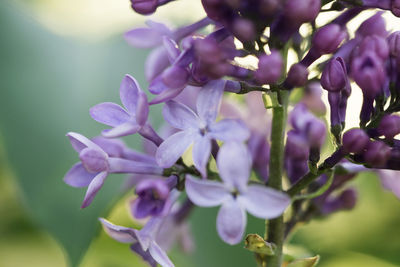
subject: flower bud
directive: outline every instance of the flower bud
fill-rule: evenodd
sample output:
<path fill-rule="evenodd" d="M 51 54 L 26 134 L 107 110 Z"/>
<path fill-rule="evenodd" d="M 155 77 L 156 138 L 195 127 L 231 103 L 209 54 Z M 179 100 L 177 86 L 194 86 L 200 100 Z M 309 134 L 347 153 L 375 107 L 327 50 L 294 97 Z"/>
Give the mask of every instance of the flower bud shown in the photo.
<path fill-rule="evenodd" d="M 195 51 L 197 58 L 198 58 L 203 62 L 210 64 L 215 64 L 221 61 L 223 58 L 221 50 L 218 45 L 218 44 L 214 39 L 210 38 L 207 38 L 203 39 L 196 39 L 194 43 Z"/>
<path fill-rule="evenodd" d="M 261 55 L 259 59 L 258 68 L 255 72 L 255 78 L 259 84 L 272 84 L 277 82 L 281 75 L 282 71 L 283 63 L 282 58 L 279 52 L 275 50 L 272 50 L 270 55 Z"/>
<path fill-rule="evenodd" d="M 394 15 L 398 17 L 400 17 L 400 0 L 392 0 L 391 9 L 391 10 L 393 14 Z"/>
<path fill-rule="evenodd" d="M 367 51 L 372 51 L 383 60 L 387 59 L 389 55 L 389 47 L 387 42 L 386 39 L 381 37 L 377 35 L 372 35 L 364 38 L 359 47 L 359 53 L 362 54 Z"/>
<path fill-rule="evenodd" d="M 349 153 L 361 153 L 367 146 L 370 140 L 369 137 L 363 130 L 359 129 L 352 129 L 344 133 L 342 141 L 343 147 L 344 152 Z"/>
<path fill-rule="evenodd" d="M 307 83 L 308 77 L 308 72 L 307 67 L 306 67 L 301 64 L 295 64 L 293 65 L 292 65 L 288 73 L 287 79 L 286 81 L 290 86 L 295 87 L 299 87 L 303 86 Z"/>
<path fill-rule="evenodd" d="M 364 53 L 357 57 L 352 61 L 351 68 L 351 72 L 354 80 L 357 84 L 362 90 L 365 96 L 369 98 L 373 98 L 381 91 L 385 81 L 386 75 L 385 69 L 382 60 L 373 52 L 369 51 L 365 51 Z"/>
<path fill-rule="evenodd" d="M 309 146 L 307 140 L 305 140 L 303 136 L 295 131 L 292 130 L 287 133 L 287 137 L 285 149 L 286 153 L 290 158 L 295 159 L 300 161 L 303 160 L 307 160 L 309 156 Z"/>
<path fill-rule="evenodd" d="M 377 130 L 378 130 L 379 134 L 383 135 L 387 138 L 389 139 L 393 139 L 396 135 L 400 133 L 400 116 L 394 115 L 385 115 L 381 120 Z"/>
<path fill-rule="evenodd" d="M 356 32 L 356 36 L 365 37 L 369 35 L 377 35 L 382 37 L 386 37 L 387 36 L 386 25 L 384 18 L 382 16 L 382 12 L 379 12 L 363 22 L 359 27 Z"/>
<path fill-rule="evenodd" d="M 314 118 L 314 119 L 310 121 L 308 127 L 307 127 L 308 132 L 307 136 L 308 138 L 308 142 L 311 148 L 321 148 L 324 143 L 326 135 L 326 129 L 325 125 L 321 120 Z"/>
<path fill-rule="evenodd" d="M 328 62 L 328 63 L 325 67 L 322 73 L 321 79 L 321 83 L 322 87 L 328 91 L 332 92 L 336 92 L 340 91 L 346 86 L 347 78 L 347 72 L 345 64 L 342 58 L 340 57 L 336 57 Z"/>
<path fill-rule="evenodd" d="M 235 19 L 232 26 L 232 30 L 235 37 L 237 37 L 240 41 L 244 41 L 244 42 L 248 41 L 252 41 L 255 39 L 256 35 L 255 26 L 253 22 L 251 20 L 242 18 L 238 18 L 236 19 Z"/>
<path fill-rule="evenodd" d="M 281 5 L 280 0 L 260 0 L 259 6 L 259 10 L 262 15 L 270 15 L 277 11 L 277 10 L 280 6 Z"/>
<path fill-rule="evenodd" d="M 89 148 L 85 148 L 80 152 L 79 156 L 82 163 L 86 170 L 91 173 L 96 173 L 107 170 L 108 168 L 107 155 L 103 152 L 96 149 Z"/>
<path fill-rule="evenodd" d="M 133 10 L 140 14 L 144 15 L 148 15 L 152 13 L 154 13 L 158 6 L 158 1 L 156 0 L 131 0 L 131 6 Z"/>
<path fill-rule="evenodd" d="M 321 6 L 321 1 L 319 0 L 287 0 L 284 7 L 285 16 L 295 23 L 299 23 L 299 24 L 312 21 L 316 18 L 320 10 Z"/>
<path fill-rule="evenodd" d="M 162 77 L 164 84 L 170 88 L 177 89 L 177 88 L 181 88 L 185 86 L 189 78 L 189 73 L 187 69 L 183 67 L 176 65 L 172 65 L 167 69 L 163 72 Z"/>
<path fill-rule="evenodd" d="M 395 31 L 397 32 L 394 32 L 389 36 L 387 42 L 388 40 L 389 51 L 391 56 L 396 57 L 400 56 L 400 31 Z"/>
<path fill-rule="evenodd" d="M 347 33 L 341 29 L 341 27 L 337 24 L 329 24 L 319 29 L 315 34 L 313 38 L 312 44 L 315 49 L 321 54 L 329 54 L 335 52 L 336 50 L 339 46 L 342 41 L 347 37 Z"/>
<path fill-rule="evenodd" d="M 373 167 L 380 167 L 384 166 L 390 157 L 391 155 L 391 151 L 390 147 L 385 144 L 384 142 L 380 141 L 373 141 L 368 143 L 366 150 L 364 153 L 364 158 L 366 163 L 370 164 Z"/>

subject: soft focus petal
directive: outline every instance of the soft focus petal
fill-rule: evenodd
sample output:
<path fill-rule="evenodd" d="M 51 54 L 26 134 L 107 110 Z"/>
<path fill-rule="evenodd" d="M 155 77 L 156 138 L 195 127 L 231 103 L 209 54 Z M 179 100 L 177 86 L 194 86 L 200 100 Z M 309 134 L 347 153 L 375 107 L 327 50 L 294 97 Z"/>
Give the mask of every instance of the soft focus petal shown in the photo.
<path fill-rule="evenodd" d="M 231 141 L 242 142 L 246 140 L 250 137 L 250 131 L 246 126 L 241 120 L 231 119 L 224 119 L 210 125 L 209 130 L 209 136 L 214 139 L 224 141 Z"/>
<path fill-rule="evenodd" d="M 392 191 L 395 196 L 400 199 L 400 171 L 388 170 L 387 170 L 382 169 L 377 171 L 381 179 L 382 184 L 384 188 L 390 191 Z"/>
<path fill-rule="evenodd" d="M 170 64 L 167 51 L 166 51 L 165 47 L 161 46 L 151 51 L 151 52 L 146 59 L 144 68 L 146 79 L 149 82 L 153 81 L 154 79 L 162 73 L 162 71 L 166 69 Z M 150 88 L 149 89 L 150 92 L 155 93 Z"/>
<path fill-rule="evenodd" d="M 140 87 L 138 83 L 135 78 L 134 78 L 130 75 L 127 74 L 123 79 L 120 86 L 120 98 L 122 103 L 127 110 L 130 114 L 136 114 L 136 108 L 140 90 Z"/>
<path fill-rule="evenodd" d="M 161 23 L 151 20 L 146 20 L 145 23 L 150 28 L 156 31 L 161 35 L 166 36 L 171 36 L 172 34 L 172 32 L 165 24 Z"/>
<path fill-rule="evenodd" d="M 67 184 L 74 187 L 84 187 L 88 186 L 95 176 L 95 174 L 93 173 L 89 173 L 83 166 L 81 162 L 77 163 L 68 171 L 63 180 Z"/>
<path fill-rule="evenodd" d="M 192 132 L 185 131 L 181 131 L 171 136 L 164 141 L 158 148 L 156 154 L 156 160 L 159 166 L 164 168 L 168 168 L 172 166 L 182 155 L 193 142 L 196 137 Z"/>
<path fill-rule="evenodd" d="M 141 126 L 136 123 L 137 122 L 132 122 L 128 121 L 128 122 L 123 123 L 111 129 L 107 129 L 102 131 L 102 134 L 104 137 L 111 138 L 121 137 L 137 133 Z"/>
<path fill-rule="evenodd" d="M 102 149 L 97 145 L 93 142 L 84 136 L 78 133 L 73 132 L 69 132 L 65 135 L 68 137 L 73 148 L 79 153 L 85 148 L 93 148 L 102 151 Z"/>
<path fill-rule="evenodd" d="M 151 267 L 157 267 L 157 262 L 154 260 L 149 251 L 144 251 L 140 245 L 139 243 L 134 243 L 136 244 L 131 245 L 130 249 L 142 257 L 142 259 L 148 263 Z"/>
<path fill-rule="evenodd" d="M 203 207 L 210 207 L 217 206 L 223 203 L 226 199 L 231 197 L 230 193 L 227 189 L 222 183 L 208 180 L 197 179 L 190 175 L 186 176 L 185 186 L 186 192 L 189 198 L 195 205 Z"/>
<path fill-rule="evenodd" d="M 151 28 L 138 28 L 125 32 L 124 37 L 128 44 L 135 47 L 142 48 L 151 48 L 160 45 L 162 42 L 162 36 L 159 31 L 156 30 Z"/>
<path fill-rule="evenodd" d="M 211 140 L 206 136 L 201 136 L 203 137 L 197 139 L 194 143 L 193 150 L 193 160 L 195 167 L 199 170 L 202 175 L 203 179 L 207 176 L 207 172 L 206 168 L 211 151 Z"/>
<path fill-rule="evenodd" d="M 197 115 L 190 109 L 186 106 L 178 102 L 174 101 L 168 101 L 165 105 L 163 109 L 163 117 L 169 124 L 175 128 L 183 130 L 190 128 L 199 128 L 199 123 Z"/>
<path fill-rule="evenodd" d="M 163 267 L 174 267 L 174 265 L 169 258 L 165 252 L 158 246 L 156 242 L 153 241 L 150 246 L 149 248 L 149 252 L 155 261 Z"/>
<path fill-rule="evenodd" d="M 215 121 L 219 110 L 226 81 L 222 80 L 214 80 L 207 83 L 199 93 L 197 100 L 197 110 L 199 117 L 203 120 L 208 124 L 209 124 Z"/>
<path fill-rule="evenodd" d="M 174 98 L 181 93 L 184 89 L 184 87 L 180 88 L 176 88 L 174 89 L 166 87 L 166 90 L 163 91 L 158 95 L 152 99 L 149 103 L 150 105 L 157 104 L 168 101 Z"/>
<path fill-rule="evenodd" d="M 162 169 L 156 165 L 152 164 L 147 164 L 142 162 L 138 162 L 130 160 L 119 158 L 114 158 L 110 157 L 108 160 L 109 164 L 109 172 L 114 173 L 132 173 L 153 174 L 162 174 Z"/>
<path fill-rule="evenodd" d="M 263 219 L 271 219 L 277 217 L 283 213 L 286 208 L 287 208 L 291 201 L 289 196 L 285 194 L 274 189 L 259 185 L 249 185 L 245 192 L 238 196 L 238 200 L 249 213 L 256 217 Z"/>
<path fill-rule="evenodd" d="M 96 175 L 89 185 L 83 202 L 81 208 L 84 208 L 90 205 L 98 191 L 100 190 L 103 185 L 106 178 L 108 174 L 107 172 L 100 172 L 100 173 Z"/>
<path fill-rule="evenodd" d="M 219 211 L 217 217 L 217 231 L 222 240 L 230 245 L 234 245 L 240 242 L 242 239 L 247 221 L 245 210 L 240 206 L 240 204 L 231 197 L 230 199 L 224 202 Z"/>
<path fill-rule="evenodd" d="M 135 232 L 136 230 L 129 228 L 116 225 L 113 224 L 107 220 L 103 218 L 99 218 L 99 219 L 102 224 L 104 230 L 110 237 L 119 242 L 124 243 L 133 243 L 137 241 Z"/>
<path fill-rule="evenodd" d="M 142 126 L 146 124 L 148 118 L 149 110 L 149 106 L 147 96 L 144 92 L 140 92 L 139 95 L 136 110 L 136 120 L 138 124 Z"/>
<path fill-rule="evenodd" d="M 101 103 L 96 105 L 91 108 L 90 109 L 90 114 L 93 119 L 101 123 L 114 127 L 126 122 L 130 119 L 130 115 L 120 106 L 114 103 L 108 102 L 104 102 L 106 103 Z"/>
<path fill-rule="evenodd" d="M 169 60 L 171 64 L 177 59 L 180 53 L 180 51 L 177 44 L 174 40 L 167 37 L 164 37 L 163 40 L 163 44 L 167 52 Z"/>
<path fill-rule="evenodd" d="M 233 142 L 228 142 L 223 145 L 220 149 L 217 158 L 217 165 L 220 173 L 221 179 L 229 186 L 238 189 L 240 192 L 245 191 L 250 176 L 251 160 L 251 156 L 245 144 Z"/>

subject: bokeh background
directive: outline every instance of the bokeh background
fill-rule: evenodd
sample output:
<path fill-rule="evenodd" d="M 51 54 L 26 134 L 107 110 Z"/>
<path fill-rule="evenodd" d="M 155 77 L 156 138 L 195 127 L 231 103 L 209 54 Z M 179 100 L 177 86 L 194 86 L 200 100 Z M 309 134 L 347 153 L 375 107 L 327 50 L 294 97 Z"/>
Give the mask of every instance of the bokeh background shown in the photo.
<path fill-rule="evenodd" d="M 143 69 L 143 63 L 148 52 L 129 47 L 121 37 L 124 31 L 143 24 L 144 18 L 130 11 L 128 0 L 1 0 L 0 5 L 0 267 L 12 267 L 29 266 L 33 267 L 96 266 L 145 266 L 125 245 L 117 243 L 102 233 L 97 218 L 101 216 L 111 217 L 115 223 L 132 225 L 125 206 L 126 197 L 122 194 L 121 186 L 124 180 L 122 176 L 111 176 L 92 205 L 84 210 L 79 209 L 85 190 L 74 189 L 64 184 L 61 178 L 77 159 L 64 133 L 75 130 L 87 136 L 96 136 L 102 128 L 89 117 L 88 109 L 99 102 L 110 101 L 118 102 L 118 87 L 125 73 L 133 74 L 146 89 Z M 359 188 L 359 201 L 353 212 L 340 212 L 326 219 L 322 219 L 303 226 L 296 232 L 291 241 L 291 250 L 302 255 L 321 255 L 320 267 L 352 266 L 381 267 L 400 266 L 400 202 L 392 193 L 382 189 L 379 179 L 373 174 L 361 174 L 353 184 Z M 217 209 L 196 209 L 190 219 L 196 247 L 192 254 L 184 255 L 175 248 L 171 255 L 177 266 L 215 267 L 226 266 L 254 266 L 253 255 L 242 248 L 243 244 L 232 247 L 223 243 L 216 234 L 215 223 Z M 168 6 L 150 18 L 177 26 L 192 22 L 204 16 L 199 1 L 183 0 Z M 247 233 L 263 232 L 264 222 L 250 217 Z M 133 147 L 140 148 L 140 141 L 136 136 L 124 139 Z M 153 110 L 153 121 L 158 125 L 160 106 Z M 395 28 L 400 21 L 388 16 L 389 27 Z M 356 111 L 360 100 L 356 92 L 351 103 Z"/>

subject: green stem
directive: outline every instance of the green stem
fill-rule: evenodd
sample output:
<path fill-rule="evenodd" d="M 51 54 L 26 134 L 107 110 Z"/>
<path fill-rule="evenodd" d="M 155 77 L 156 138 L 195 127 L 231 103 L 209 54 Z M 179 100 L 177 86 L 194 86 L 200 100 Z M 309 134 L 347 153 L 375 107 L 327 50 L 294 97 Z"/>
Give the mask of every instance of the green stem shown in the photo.
<path fill-rule="evenodd" d="M 268 186 L 280 191 L 282 190 L 282 185 L 284 153 L 284 144 L 287 115 L 287 109 L 289 93 L 288 91 L 280 91 L 280 105 L 276 105 L 273 109 L 273 113 L 271 137 L 271 142 L 270 159 L 269 166 L 271 166 L 269 176 Z M 284 239 L 284 230 L 285 226 L 283 220 L 283 215 L 275 219 L 270 220 L 266 230 L 269 242 L 274 243 L 276 246 L 275 255 L 266 257 L 266 262 L 268 267 L 281 267 L 282 261 L 282 251 Z"/>

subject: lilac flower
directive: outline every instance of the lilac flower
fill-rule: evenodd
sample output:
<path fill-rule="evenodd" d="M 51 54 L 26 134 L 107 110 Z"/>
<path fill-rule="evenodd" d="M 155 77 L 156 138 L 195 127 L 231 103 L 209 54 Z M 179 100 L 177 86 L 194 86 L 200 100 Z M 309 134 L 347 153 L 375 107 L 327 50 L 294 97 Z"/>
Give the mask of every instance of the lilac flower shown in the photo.
<path fill-rule="evenodd" d="M 392 192 L 396 197 L 400 199 L 400 171 L 383 169 L 378 169 L 380 170 L 376 170 L 381 180 L 381 182 L 384 188 Z"/>
<path fill-rule="evenodd" d="M 199 206 L 206 207 L 221 206 L 217 218 L 217 231 L 222 240 L 231 245 L 239 243 L 242 238 L 246 224 L 246 211 L 259 218 L 266 219 L 274 218 L 282 214 L 290 202 L 290 198 L 283 193 L 261 185 L 248 185 L 250 173 L 251 163 L 249 152 L 244 144 L 233 142 L 228 142 L 223 145 L 218 154 L 217 160 L 217 164 L 222 182 L 197 179 L 189 175 L 186 176 L 185 188 L 189 198 L 193 203 Z"/>
<path fill-rule="evenodd" d="M 136 80 L 131 75 L 126 75 L 123 80 L 120 87 L 120 98 L 125 108 L 125 109 L 115 103 L 107 102 L 98 104 L 90 109 L 90 114 L 95 121 L 114 127 L 111 129 L 103 131 L 103 135 L 109 138 L 125 136 L 136 133 L 146 124 L 149 108 L 146 95 L 140 88 Z"/>
<path fill-rule="evenodd" d="M 64 181 L 69 185 L 75 187 L 88 187 L 82 206 L 84 208 L 90 205 L 95 196 L 102 186 L 109 173 L 133 173 L 156 174 L 161 174 L 163 170 L 156 165 L 119 158 L 109 156 L 105 151 L 96 144 L 85 137 L 77 133 L 71 132 L 67 134 L 73 147 L 79 154 L 81 162 L 75 164 L 67 173 L 64 178 Z"/>
<path fill-rule="evenodd" d="M 186 106 L 175 101 L 170 101 L 165 104 L 163 111 L 164 118 L 170 125 L 182 131 L 180 131 L 167 138 L 158 148 L 156 154 L 157 163 L 162 167 L 167 168 L 172 166 L 193 142 L 193 150 L 193 158 L 194 164 L 204 178 L 206 175 L 206 165 L 211 152 L 211 140 L 215 139 L 223 141 L 245 141 L 249 136 L 249 131 L 240 120 L 224 119 L 215 123 L 223 93 L 223 89 L 225 85 L 225 81 L 217 80 L 208 83 L 199 93 L 197 101 L 197 114 L 195 113 Z"/>

